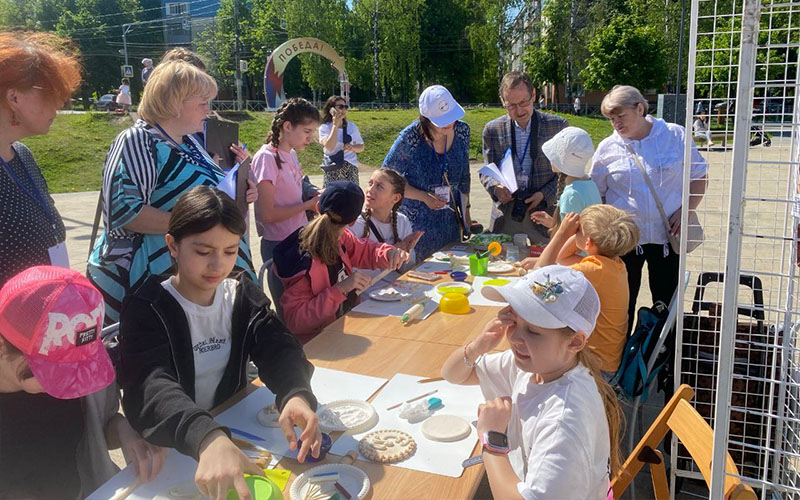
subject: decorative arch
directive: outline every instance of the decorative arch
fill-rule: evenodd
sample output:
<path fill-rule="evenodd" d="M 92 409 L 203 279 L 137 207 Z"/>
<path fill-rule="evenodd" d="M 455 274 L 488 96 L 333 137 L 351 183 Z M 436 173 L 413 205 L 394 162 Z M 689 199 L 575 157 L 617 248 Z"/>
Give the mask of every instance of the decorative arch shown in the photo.
<path fill-rule="evenodd" d="M 264 75 L 264 86 L 268 110 L 276 110 L 285 99 L 285 92 L 283 86 L 283 76 L 288 62 L 300 53 L 315 53 L 330 60 L 332 67 L 338 71 L 341 91 L 341 95 L 349 102 L 349 85 L 345 68 L 345 60 L 327 43 L 318 39 L 309 37 L 303 37 L 290 40 L 282 44 L 272 52 L 267 62 Z"/>

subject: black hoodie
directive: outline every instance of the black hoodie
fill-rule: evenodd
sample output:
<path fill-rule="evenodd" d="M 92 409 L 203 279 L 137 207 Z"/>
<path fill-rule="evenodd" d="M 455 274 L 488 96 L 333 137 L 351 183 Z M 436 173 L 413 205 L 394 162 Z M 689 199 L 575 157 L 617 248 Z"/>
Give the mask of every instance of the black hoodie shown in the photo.
<path fill-rule="evenodd" d="M 154 444 L 173 448 L 196 459 L 203 439 L 215 429 L 230 432 L 212 418 L 209 412 L 197 406 L 194 400 L 194 361 L 189 326 L 183 308 L 161 284 L 165 277 L 153 276 L 124 301 L 120 319 L 120 358 L 117 370 L 118 379 L 123 391 L 122 402 L 125 414 L 131 424 L 145 439 Z M 276 396 L 276 403 L 281 410 L 290 397 L 301 394 L 315 411 L 317 403 L 309 384 L 315 367 L 306 359 L 301 345 L 270 309 L 270 302 L 259 288 L 246 276 L 242 275 L 237 286 L 232 315 L 230 358 L 216 391 L 213 406 L 221 404 L 247 385 L 246 369 L 248 357 L 258 366 L 259 377 Z"/>

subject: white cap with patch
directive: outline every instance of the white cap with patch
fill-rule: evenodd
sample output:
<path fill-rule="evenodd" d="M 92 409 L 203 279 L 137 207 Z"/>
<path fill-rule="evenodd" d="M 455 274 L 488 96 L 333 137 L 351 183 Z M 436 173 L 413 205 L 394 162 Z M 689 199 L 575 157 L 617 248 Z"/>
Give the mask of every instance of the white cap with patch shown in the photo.
<path fill-rule="evenodd" d="M 576 127 L 566 127 L 542 145 L 542 151 L 549 160 L 556 168 L 560 172 L 573 177 L 582 178 L 587 174 L 587 167 L 594 153 L 593 143 L 588 133 L 583 129 Z"/>
<path fill-rule="evenodd" d="M 508 303 L 520 317 L 529 323 L 542 328 L 553 329 L 568 327 L 575 331 L 582 331 L 589 337 L 594 329 L 600 310 L 600 302 L 598 294 L 591 284 L 581 272 L 559 265 L 552 265 L 537 269 L 511 284 L 503 286 L 484 286 L 481 293 L 490 300 Z"/>
<path fill-rule="evenodd" d="M 426 88 L 419 97 L 419 110 L 421 115 L 429 119 L 432 123 L 438 127 L 444 127 L 451 124 L 465 115 L 465 111 L 456 101 L 448 89 L 440 85 L 434 85 Z"/>

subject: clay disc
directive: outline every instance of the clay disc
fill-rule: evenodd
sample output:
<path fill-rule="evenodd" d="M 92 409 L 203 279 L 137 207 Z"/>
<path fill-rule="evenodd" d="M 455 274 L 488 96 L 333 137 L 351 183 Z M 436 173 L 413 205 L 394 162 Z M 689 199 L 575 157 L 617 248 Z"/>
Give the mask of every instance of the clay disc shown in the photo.
<path fill-rule="evenodd" d="M 434 415 L 424 421 L 421 428 L 423 435 L 427 438 L 436 441 L 446 442 L 459 441 L 469 436 L 471 432 L 471 425 L 464 419 L 460 417 L 452 415 Z"/>

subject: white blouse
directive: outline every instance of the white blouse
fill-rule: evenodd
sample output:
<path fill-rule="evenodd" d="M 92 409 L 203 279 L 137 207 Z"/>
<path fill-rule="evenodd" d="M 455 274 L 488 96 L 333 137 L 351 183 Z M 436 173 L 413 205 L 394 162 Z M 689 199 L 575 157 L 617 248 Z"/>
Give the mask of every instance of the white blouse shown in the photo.
<path fill-rule="evenodd" d="M 606 203 L 626 211 L 634 218 L 640 230 L 639 244 L 666 244 L 668 240 L 667 233 L 655 202 L 643 176 L 626 148 L 629 143 L 638 156 L 658 194 L 668 218 L 682 206 L 682 194 L 684 141 L 687 140 L 684 127 L 650 116 L 646 116 L 653 125 L 648 136 L 641 140 L 625 140 L 615 131 L 600 143 L 593 157 L 591 175 Z M 708 165 L 692 141 L 690 180 L 702 179 L 707 173 Z"/>

